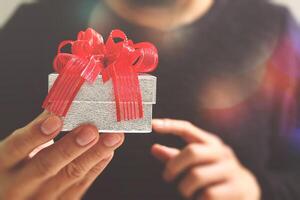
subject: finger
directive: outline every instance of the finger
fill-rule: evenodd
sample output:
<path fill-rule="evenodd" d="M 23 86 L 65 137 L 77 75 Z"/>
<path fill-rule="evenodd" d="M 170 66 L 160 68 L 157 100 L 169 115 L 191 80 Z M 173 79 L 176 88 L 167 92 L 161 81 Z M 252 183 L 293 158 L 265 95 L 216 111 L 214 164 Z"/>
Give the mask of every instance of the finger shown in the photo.
<path fill-rule="evenodd" d="M 202 130 L 195 126 L 189 122 L 180 120 L 164 119 L 156 119 L 152 120 L 153 128 L 157 133 L 164 134 L 170 134 L 178 136 L 185 140 L 185 141 L 189 143 L 193 142 L 210 143 L 219 143 L 220 141 L 217 137 Z"/>
<path fill-rule="evenodd" d="M 154 157 L 163 162 L 166 162 L 178 155 L 181 152 L 178 149 L 165 146 L 157 144 L 156 144 L 152 146 L 151 152 Z"/>
<path fill-rule="evenodd" d="M 236 191 L 235 193 L 235 188 L 230 185 L 231 184 L 227 184 L 223 183 L 225 184 L 218 184 L 208 188 L 204 191 L 202 195 L 197 199 L 204 200 L 228 200 L 237 199 L 241 199 L 241 197 L 237 195 Z"/>
<path fill-rule="evenodd" d="M 67 135 L 53 145 L 45 149 L 40 152 L 27 163 L 19 172 L 11 175 L 15 177 L 16 187 L 20 192 L 27 193 L 34 192 L 38 186 L 46 180 L 55 175 L 64 167 L 76 158 L 80 156 L 94 145 L 98 141 L 99 137 L 98 131 L 95 127 L 86 125 L 78 128 Z M 32 184 L 24 184 L 28 182 Z"/>
<path fill-rule="evenodd" d="M 163 176 L 166 181 L 171 181 L 175 179 L 180 174 L 192 167 L 199 164 L 205 164 L 209 163 L 216 162 L 222 158 L 221 150 L 217 149 L 219 148 L 200 144 L 191 144 L 186 147 L 186 148 L 182 150 L 182 152 L 168 162 Z"/>
<path fill-rule="evenodd" d="M 102 161 L 92 168 L 84 178 L 80 181 L 72 186 L 68 189 L 62 194 L 60 199 L 68 200 L 81 199 L 82 199 L 83 195 L 85 194 L 92 184 L 96 179 L 103 171 L 107 166 L 110 162 L 113 157 L 113 155 L 107 159 Z"/>
<path fill-rule="evenodd" d="M 66 189 L 70 187 L 75 183 L 82 179 L 96 164 L 111 157 L 115 149 L 119 147 L 123 142 L 124 138 L 124 134 L 118 134 L 102 134 L 97 144 L 93 146 L 90 150 L 86 152 L 74 160 L 65 167 L 56 175 L 44 184 L 42 188 L 38 191 L 37 199 L 57 199 Z"/>
<path fill-rule="evenodd" d="M 217 184 L 224 182 L 232 171 L 227 165 L 224 161 L 223 163 L 219 163 L 211 165 L 208 165 L 196 167 L 190 170 L 184 178 L 183 178 L 178 187 L 181 194 L 186 198 L 192 198 L 196 193 L 198 191 L 204 188 Z"/>
<path fill-rule="evenodd" d="M 62 121 L 59 117 L 52 115 L 47 112 L 44 112 L 32 122 L 26 126 L 17 130 L 6 139 L 0 143 L 0 171 L 8 168 L 12 167 L 24 159 L 28 157 L 29 153 L 33 151 L 37 147 L 53 139 L 60 131 L 62 127 Z"/>

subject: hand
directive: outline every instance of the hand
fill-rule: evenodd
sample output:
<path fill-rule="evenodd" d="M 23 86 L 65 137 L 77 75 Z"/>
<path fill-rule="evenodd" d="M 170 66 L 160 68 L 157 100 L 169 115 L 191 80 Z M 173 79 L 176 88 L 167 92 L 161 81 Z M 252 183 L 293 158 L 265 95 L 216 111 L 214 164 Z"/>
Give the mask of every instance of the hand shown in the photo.
<path fill-rule="evenodd" d="M 250 171 L 243 167 L 236 157 L 232 149 L 226 145 L 216 136 L 201 130 L 188 122 L 184 121 L 166 119 L 164 120 L 153 120 L 153 127 L 156 132 L 160 134 L 172 134 L 181 137 L 189 144 L 182 150 L 156 144 L 152 148 L 152 154 L 158 159 L 166 163 L 166 167 L 163 176 L 166 181 L 174 181 L 180 175 L 184 175 L 183 179 L 179 182 L 178 191 L 187 199 L 191 199 L 195 197 L 202 200 L 260 200 L 260 189 L 254 176 Z"/>
<path fill-rule="evenodd" d="M 94 126 L 88 125 L 84 125 L 79 127 L 67 134 L 57 142 L 46 148 L 40 146 L 51 141 L 61 131 L 62 123 L 61 119 L 48 113 L 44 112 L 35 120 L 26 126 L 17 130 L 7 138 L 0 142 L 0 199 L 9 200 L 38 199 L 36 200 L 55 199 L 62 199 L 67 200 L 80 199 L 95 179 L 101 173 L 111 160 L 115 149 L 119 147 L 123 142 L 124 138 L 124 134 L 101 134 L 100 137 L 98 131 Z M 34 153 L 31 152 L 35 149 Z"/>

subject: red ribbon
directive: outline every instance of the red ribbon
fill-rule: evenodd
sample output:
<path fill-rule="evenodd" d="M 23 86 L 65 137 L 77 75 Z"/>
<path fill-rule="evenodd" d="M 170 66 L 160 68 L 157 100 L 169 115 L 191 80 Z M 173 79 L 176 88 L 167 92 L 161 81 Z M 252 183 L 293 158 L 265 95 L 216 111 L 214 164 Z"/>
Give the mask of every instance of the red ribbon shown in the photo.
<path fill-rule="evenodd" d="M 127 39 L 125 33 L 119 30 L 113 30 L 105 44 L 102 36 L 92 29 L 89 29 L 80 32 L 76 41 L 64 41 L 59 45 L 58 54 L 54 61 L 54 69 L 59 75 L 49 92 L 43 104 L 43 108 L 59 116 L 65 116 L 82 85 L 86 81 L 91 84 L 95 82 L 98 77 L 101 73 L 104 84 L 108 80 L 112 79 L 116 104 L 117 121 L 137 119 L 144 116 L 141 94 L 138 77 L 138 73 L 145 73 L 153 71 L 157 67 L 158 61 L 158 55 L 155 47 L 152 43 L 145 42 L 134 44 L 133 41 Z M 61 52 L 62 47 L 71 44 L 71 54 Z"/>

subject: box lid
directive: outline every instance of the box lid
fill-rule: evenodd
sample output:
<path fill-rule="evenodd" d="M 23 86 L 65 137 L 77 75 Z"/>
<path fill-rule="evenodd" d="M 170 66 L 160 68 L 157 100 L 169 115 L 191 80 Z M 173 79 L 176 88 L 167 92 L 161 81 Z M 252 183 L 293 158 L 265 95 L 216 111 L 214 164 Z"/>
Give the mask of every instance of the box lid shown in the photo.
<path fill-rule="evenodd" d="M 84 101 L 93 102 L 114 103 L 115 101 L 113 88 L 112 81 L 110 80 L 103 84 L 102 77 L 100 74 L 94 84 L 90 84 L 86 82 L 85 82 L 75 98 L 74 101 Z M 156 102 L 156 81 L 157 81 L 156 77 L 151 75 L 145 74 L 141 75 L 139 75 L 139 79 L 141 90 L 143 103 L 146 104 L 155 104 Z M 58 76 L 58 74 L 54 73 L 53 73 L 49 75 L 49 88 L 51 88 L 54 82 Z"/>

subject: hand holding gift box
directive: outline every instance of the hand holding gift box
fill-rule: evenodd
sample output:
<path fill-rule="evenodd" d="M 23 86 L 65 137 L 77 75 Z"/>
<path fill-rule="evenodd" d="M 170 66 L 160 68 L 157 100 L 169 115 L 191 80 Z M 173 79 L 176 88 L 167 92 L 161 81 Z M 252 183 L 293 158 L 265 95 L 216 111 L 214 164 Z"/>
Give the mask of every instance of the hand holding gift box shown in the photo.
<path fill-rule="evenodd" d="M 156 78 L 149 75 L 139 75 L 139 73 L 144 73 L 153 71 L 157 67 L 158 61 L 157 49 L 150 43 L 144 42 L 135 44 L 130 40 L 128 40 L 125 34 L 119 30 L 113 30 L 105 44 L 101 35 L 91 29 L 88 29 L 84 32 L 79 32 L 77 41 L 64 41 L 59 45 L 58 54 L 54 61 L 54 69 L 60 75 L 54 74 L 49 75 L 49 85 L 51 88 L 47 97 L 44 102 L 43 107 L 47 110 L 59 116 L 65 117 L 64 130 L 70 130 L 82 123 L 93 123 L 98 127 L 99 131 L 110 132 L 151 132 L 152 104 L 155 104 L 156 92 Z M 61 49 L 70 43 L 72 54 L 65 53 L 61 53 Z M 116 42 L 117 39 L 121 41 Z"/>

